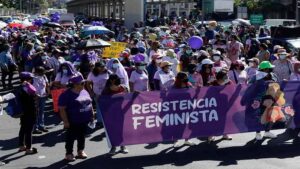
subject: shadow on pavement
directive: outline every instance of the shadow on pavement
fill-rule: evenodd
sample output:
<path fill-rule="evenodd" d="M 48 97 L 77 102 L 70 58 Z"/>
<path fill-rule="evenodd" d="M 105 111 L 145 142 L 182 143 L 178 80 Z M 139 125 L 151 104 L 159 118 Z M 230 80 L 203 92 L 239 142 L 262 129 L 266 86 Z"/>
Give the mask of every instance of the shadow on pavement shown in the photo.
<path fill-rule="evenodd" d="M 281 159 L 288 158 L 292 158 L 300 155 L 299 147 L 299 143 L 298 141 L 293 144 L 281 144 L 280 146 L 276 145 L 257 146 L 252 140 L 251 143 L 248 143 L 244 146 L 234 147 L 220 148 L 215 144 L 201 143 L 197 146 L 190 147 L 182 152 L 178 152 L 179 148 L 174 149 L 172 148 L 168 148 L 164 150 L 157 154 L 126 157 L 111 157 L 107 155 L 102 155 L 92 158 L 84 160 L 83 161 L 73 165 L 65 162 L 60 161 L 44 168 L 45 169 L 69 168 L 76 169 L 88 168 L 89 169 L 97 169 L 101 168 L 105 169 L 122 168 L 131 168 L 138 169 L 146 167 L 163 165 L 170 164 L 176 166 L 184 166 L 189 164 L 195 161 L 207 160 L 220 161 L 219 166 L 226 166 L 237 165 L 238 161 L 252 159 L 275 158 Z M 34 168 L 26 168 L 29 169 L 36 169 Z"/>

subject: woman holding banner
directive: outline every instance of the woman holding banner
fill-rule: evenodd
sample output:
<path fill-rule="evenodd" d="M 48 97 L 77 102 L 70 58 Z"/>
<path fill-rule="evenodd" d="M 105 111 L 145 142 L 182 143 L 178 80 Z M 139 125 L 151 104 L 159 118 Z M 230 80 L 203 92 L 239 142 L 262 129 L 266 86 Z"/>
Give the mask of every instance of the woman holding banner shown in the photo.
<path fill-rule="evenodd" d="M 126 85 L 122 84 L 121 85 L 121 80 L 119 76 L 115 74 L 111 74 L 113 75 L 110 75 L 108 80 L 107 81 L 104 89 L 102 93 L 102 95 L 112 95 L 124 93 L 128 93 L 129 90 L 128 89 Z M 110 155 L 112 155 L 116 154 L 116 147 L 114 146 L 112 146 L 109 152 Z M 126 154 L 129 152 L 127 148 L 125 146 L 121 146 L 121 153 Z M 122 134 L 118 132 L 117 132 L 114 134 Z"/>
<path fill-rule="evenodd" d="M 219 86 L 230 85 L 234 83 L 229 79 L 228 70 L 223 68 L 223 69 L 216 74 L 216 80 L 211 83 L 212 86 Z M 222 138 L 222 139 L 227 140 L 232 140 L 232 137 L 226 134 L 224 134 Z M 209 143 L 210 141 L 214 141 L 216 137 L 212 136 L 208 138 Z"/>
<path fill-rule="evenodd" d="M 273 72 L 273 70 L 275 66 L 273 65 L 268 61 L 262 61 L 259 66 L 259 70 L 255 76 L 250 82 L 251 83 L 261 83 L 259 82 L 265 83 L 265 82 L 269 83 L 274 82 L 278 82 L 278 78 Z M 271 138 L 276 138 L 277 136 L 269 131 L 272 129 L 273 124 L 274 123 L 270 122 L 266 124 L 265 125 L 265 132 L 264 137 Z M 255 105 L 258 105 L 259 108 L 260 104 L 263 100 L 262 96 L 254 100 L 252 107 L 255 107 Z M 256 140 L 262 140 L 263 138 L 260 131 L 257 131 L 256 134 Z"/>
<path fill-rule="evenodd" d="M 189 81 L 188 76 L 187 74 L 183 72 L 179 72 L 176 77 L 175 83 L 174 86 L 175 89 L 184 89 L 193 88 L 192 84 Z M 197 144 L 192 141 L 187 139 L 185 139 L 184 145 L 193 146 Z M 174 144 L 173 146 L 176 148 L 181 146 L 181 144 L 179 140 L 177 140 Z"/>

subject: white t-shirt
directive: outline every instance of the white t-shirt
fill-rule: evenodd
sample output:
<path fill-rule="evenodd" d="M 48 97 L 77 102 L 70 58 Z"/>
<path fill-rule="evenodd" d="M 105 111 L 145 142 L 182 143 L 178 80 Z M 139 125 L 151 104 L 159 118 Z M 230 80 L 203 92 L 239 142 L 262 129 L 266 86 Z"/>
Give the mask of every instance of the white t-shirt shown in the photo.
<path fill-rule="evenodd" d="M 156 53 L 154 50 L 151 50 L 149 56 L 150 61 L 152 61 L 153 54 L 154 55 L 164 56 L 164 51 L 160 49 L 158 49 Z"/>
<path fill-rule="evenodd" d="M 35 76 L 33 79 L 33 85 L 36 89 L 37 90 L 36 93 L 39 97 L 45 97 L 47 95 L 46 88 L 48 81 L 46 77 L 47 76 Z"/>
<path fill-rule="evenodd" d="M 176 77 L 177 73 L 177 68 L 179 63 L 180 63 L 178 59 L 177 58 L 173 58 L 166 56 L 164 56 L 163 59 L 163 61 L 167 61 L 173 63 L 172 67 L 171 65 L 172 71 L 175 75 Z"/>
<path fill-rule="evenodd" d="M 130 78 L 130 82 L 133 83 L 133 90 L 136 91 L 148 91 L 148 85 L 149 79 L 147 74 L 143 71 L 141 74 L 136 71 L 133 71 Z"/>
<path fill-rule="evenodd" d="M 166 90 L 173 87 L 175 80 L 175 74 L 171 71 L 168 73 L 163 72 L 165 71 L 160 70 L 155 73 L 154 78 L 155 79 L 160 81 L 160 90 Z"/>
<path fill-rule="evenodd" d="M 90 72 L 87 78 L 87 81 L 91 81 L 93 84 L 93 92 L 97 95 L 101 95 L 102 92 L 105 87 L 106 83 L 109 78 L 109 74 L 108 73 L 100 74 L 97 76 L 96 76 L 91 72 Z"/>

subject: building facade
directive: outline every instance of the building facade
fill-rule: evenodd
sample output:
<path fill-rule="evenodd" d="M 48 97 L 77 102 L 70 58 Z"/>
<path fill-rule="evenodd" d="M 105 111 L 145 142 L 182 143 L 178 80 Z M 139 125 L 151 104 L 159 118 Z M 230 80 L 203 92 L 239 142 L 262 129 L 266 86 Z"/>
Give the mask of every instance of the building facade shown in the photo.
<path fill-rule="evenodd" d="M 102 18 L 106 18 L 123 19 L 125 15 L 125 7 L 124 9 L 125 0 L 72 0 L 67 2 L 67 6 L 68 12 L 76 14 L 80 13 L 89 16 L 93 16 Z M 192 0 L 140 0 L 145 2 L 145 7 L 144 11 L 150 16 L 156 18 L 154 17 L 177 16 L 189 16 L 193 10 L 196 3 Z M 255 13 L 257 12 L 263 14 L 267 18 L 272 18 L 274 19 L 279 18 L 283 19 L 287 18 L 291 19 L 296 17 L 295 16 L 296 0 L 269 0 L 275 5 L 265 8 L 260 11 L 251 11 Z M 228 14 L 220 13 L 210 13 L 211 18 L 219 18 L 218 14 L 219 15 L 223 16 Z M 210 2 L 214 0 L 202 0 L 205 2 Z M 205 7 L 210 7 L 209 3 L 207 3 Z M 207 11 L 213 12 L 210 9 L 205 9 Z M 134 5 L 131 10 L 135 10 Z"/>
<path fill-rule="evenodd" d="M 77 14 L 80 13 L 88 16 L 92 16 L 104 18 L 110 18 L 119 19 L 124 18 L 125 11 L 124 10 L 124 4 L 125 4 L 124 0 L 73 0 L 68 2 L 67 1 L 67 6 L 68 12 Z M 157 17 L 161 17 L 173 15 L 180 16 L 188 16 L 193 9 L 195 4 L 193 1 L 189 0 L 144 0 L 146 11 L 150 14 Z M 131 8 L 134 10 L 134 7 Z"/>

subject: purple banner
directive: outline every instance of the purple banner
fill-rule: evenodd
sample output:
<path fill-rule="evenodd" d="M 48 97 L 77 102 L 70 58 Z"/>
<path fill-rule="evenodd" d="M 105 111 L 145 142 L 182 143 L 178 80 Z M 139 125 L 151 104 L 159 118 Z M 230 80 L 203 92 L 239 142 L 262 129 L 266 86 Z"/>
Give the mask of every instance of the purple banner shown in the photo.
<path fill-rule="evenodd" d="M 265 125 L 269 123 L 273 123 L 280 127 L 297 127 L 300 123 L 300 119 L 297 115 L 298 109 L 294 110 L 293 107 L 300 109 L 300 82 L 286 82 L 281 84 L 273 83 L 266 84 L 262 82 L 251 86 L 241 85 L 236 86 L 232 85 L 216 87 L 189 89 L 172 90 L 167 92 L 151 92 L 133 93 L 124 95 L 104 96 L 98 100 L 102 114 L 106 130 L 110 141 L 113 146 L 139 144 L 159 142 L 200 137 L 214 136 L 263 130 Z"/>

